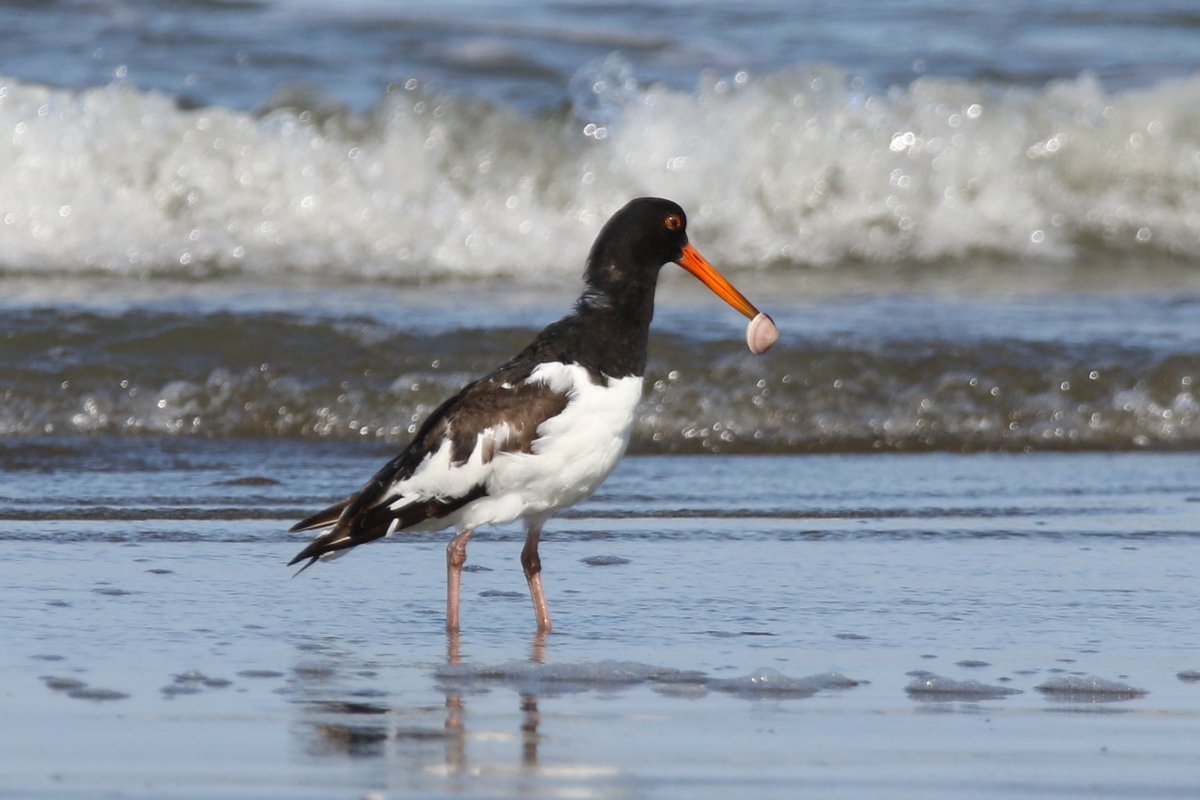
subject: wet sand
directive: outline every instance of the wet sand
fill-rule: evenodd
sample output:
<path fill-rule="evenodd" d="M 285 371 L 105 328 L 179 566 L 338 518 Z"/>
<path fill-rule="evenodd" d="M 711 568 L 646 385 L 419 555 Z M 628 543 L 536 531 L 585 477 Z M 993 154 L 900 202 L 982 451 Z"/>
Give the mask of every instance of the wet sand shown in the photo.
<path fill-rule="evenodd" d="M 9 485 L 0 589 L 5 647 L 0 659 L 0 797 L 860 797 L 1195 797 L 1200 789 L 1200 581 L 1200 497 L 1187 487 L 1194 456 L 895 456 L 780 458 L 630 458 L 599 497 L 555 525 L 543 547 L 547 591 L 558 630 L 539 641 L 517 561 L 519 534 L 509 529 L 472 543 L 464 590 L 463 635 L 451 641 L 442 629 L 445 536 L 431 535 L 372 546 L 292 579 L 282 565 L 302 543 L 281 533 L 303 486 L 365 463 L 348 447 L 335 459 L 298 464 L 290 445 L 253 456 L 198 446 L 154 472 L 99 475 L 17 473 Z M 44 486 L 47 521 L 27 513 L 25 484 Z M 277 486 L 256 479 L 286 473 L 285 463 L 302 474 Z M 191 504 L 162 501 L 167 488 L 181 497 L 192 486 Z"/>

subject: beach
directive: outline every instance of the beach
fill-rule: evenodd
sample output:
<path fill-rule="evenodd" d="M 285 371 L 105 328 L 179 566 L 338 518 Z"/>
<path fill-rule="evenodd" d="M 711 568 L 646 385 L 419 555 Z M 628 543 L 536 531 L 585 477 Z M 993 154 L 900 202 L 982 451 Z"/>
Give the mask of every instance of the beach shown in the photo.
<path fill-rule="evenodd" d="M 398 797 L 412 796 L 719 797 L 749 790 L 760 796 L 1039 797 L 1188 797 L 1197 785 L 1200 692 L 1194 570 L 1200 498 L 1186 480 L 1191 455 L 631 457 L 596 498 L 553 526 L 543 545 L 546 585 L 558 627 L 547 637 L 537 636 L 518 563 L 520 529 L 479 536 L 470 553 L 460 637 L 444 632 L 444 536 L 425 534 L 366 547 L 294 578 L 284 565 L 301 543 L 283 531 L 304 486 L 362 463 L 353 447 L 267 446 L 252 460 L 239 447 L 172 445 L 153 477 L 156 486 L 192 487 L 189 505 L 146 494 L 144 472 L 113 470 L 92 478 L 28 471 L 16 483 L 55 487 L 40 519 L 19 519 L 10 499 L 1 583 L 5 594 L 3 793 L 12 797 Z"/>
<path fill-rule="evenodd" d="M 1192 798 L 1200 796 L 1200 481 L 1200 22 L 1178 0 L 825 3 L 380 3 L 64 1 L 0 5 L 0 771 L 0 798 L 935 798 Z M 461 633 L 446 634 L 446 531 L 393 536 L 302 572 L 286 565 L 311 539 L 288 528 L 364 486 L 448 396 L 502 364 L 576 306 L 591 245 L 609 216 L 639 195 L 671 198 L 684 211 L 688 241 L 777 324 L 780 341 L 760 356 L 747 350 L 746 320 L 669 262 L 659 276 L 642 387 L 625 458 L 594 495 L 548 521 L 540 549 L 554 633 L 538 637 L 521 563 L 522 529 L 478 530 L 465 567 Z"/>

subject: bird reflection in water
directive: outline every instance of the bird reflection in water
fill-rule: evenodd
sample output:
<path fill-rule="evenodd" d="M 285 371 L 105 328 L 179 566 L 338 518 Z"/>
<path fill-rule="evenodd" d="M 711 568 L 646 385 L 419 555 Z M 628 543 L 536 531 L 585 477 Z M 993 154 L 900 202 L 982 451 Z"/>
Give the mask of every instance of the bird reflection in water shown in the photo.
<path fill-rule="evenodd" d="M 441 687 L 445 694 L 447 744 L 446 765 L 451 774 L 461 774 L 468 771 L 466 744 L 468 737 L 466 727 L 466 706 L 464 698 L 464 688 L 448 680 Z M 538 695 L 527 692 L 520 692 L 521 727 L 521 766 L 527 769 L 535 769 L 538 764 L 538 752 L 540 740 L 539 727 L 541 719 Z M 447 633 L 447 666 L 454 666 L 462 663 L 460 634 L 455 631 Z M 547 633 L 539 630 L 534 636 L 531 647 L 530 662 L 538 665 L 545 664 Z"/>
<path fill-rule="evenodd" d="M 305 729 L 316 735 L 308 738 L 305 749 L 313 757 L 339 756 L 365 760 L 383 759 L 389 772 L 395 769 L 413 776 L 443 773 L 448 779 L 476 774 L 482 765 L 471 763 L 471 741 L 487 742 L 488 759 L 496 753 L 495 742 L 518 741 L 517 771 L 531 773 L 538 769 L 541 715 L 537 693 L 519 691 L 519 732 L 470 731 L 469 696 L 481 692 L 476 679 L 456 680 L 452 674 L 438 675 L 435 686 L 445 696 L 441 715 L 435 706 L 391 707 L 382 699 L 384 692 L 362 691 L 340 692 L 342 698 L 329 698 L 331 691 L 338 692 L 336 676 L 344 671 L 327 665 L 323 668 L 299 667 L 293 670 L 298 695 L 314 699 L 303 701 Z M 447 633 L 446 666 L 453 667 L 463 663 L 463 646 L 459 633 Z M 538 665 L 546 663 L 547 634 L 537 633 L 531 641 L 530 661 Z M 488 770 L 505 771 L 504 767 L 489 763 Z M 439 744 L 445 749 L 441 755 L 435 751 Z"/>

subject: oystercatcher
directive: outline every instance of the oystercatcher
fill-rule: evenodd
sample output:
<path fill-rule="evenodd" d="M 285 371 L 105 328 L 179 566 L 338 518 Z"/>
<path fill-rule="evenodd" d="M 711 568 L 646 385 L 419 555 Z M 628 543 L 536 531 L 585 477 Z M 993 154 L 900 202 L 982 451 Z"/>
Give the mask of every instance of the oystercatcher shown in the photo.
<path fill-rule="evenodd" d="M 349 548 L 405 530 L 458 529 L 447 549 L 447 630 L 458 631 L 461 573 L 470 536 L 481 525 L 524 520 L 527 534 L 521 557 L 540 632 L 552 629 L 542 585 L 538 547 L 543 525 L 555 512 L 589 497 L 613 470 L 627 447 L 641 393 L 657 278 L 663 264 L 673 261 L 697 277 L 732 307 L 753 320 L 748 337 L 752 351 L 763 352 L 777 337 L 775 326 L 709 264 L 687 240 L 685 212 L 676 203 L 660 198 L 637 198 L 615 213 L 602 229 L 587 258 L 584 289 L 572 314 L 546 327 L 524 350 L 489 374 L 470 383 L 431 413 L 408 446 L 354 495 L 295 524 L 293 532 L 327 528 L 288 564 L 333 557 Z"/>

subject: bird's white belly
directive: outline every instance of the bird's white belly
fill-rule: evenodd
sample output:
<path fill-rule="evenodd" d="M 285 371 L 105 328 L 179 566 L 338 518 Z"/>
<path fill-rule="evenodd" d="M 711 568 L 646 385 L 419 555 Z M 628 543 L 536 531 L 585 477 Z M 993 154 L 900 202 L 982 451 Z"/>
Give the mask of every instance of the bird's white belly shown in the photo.
<path fill-rule="evenodd" d="M 567 396 L 567 403 L 561 412 L 541 423 L 529 452 L 501 449 L 486 457 L 488 438 L 496 436 L 505 441 L 506 431 L 503 424 L 482 433 L 473 452 L 464 462 L 454 462 L 448 438 L 410 477 L 395 485 L 394 509 L 428 498 L 464 496 L 482 485 L 486 494 L 448 515 L 418 523 L 407 530 L 437 530 L 447 527 L 472 528 L 487 524 L 503 524 L 517 519 L 546 517 L 591 495 L 613 470 L 627 447 L 641 395 L 643 378 L 636 376 L 609 380 L 601 386 L 593 382 L 585 368 L 573 364 L 547 363 L 539 365 L 527 380 L 540 383 Z"/>
<path fill-rule="evenodd" d="M 493 464 L 494 470 L 487 483 L 488 495 L 465 508 L 460 524 L 470 527 L 481 524 L 500 524 L 520 518 L 548 516 L 591 495 L 612 472 L 628 444 L 642 390 L 642 377 L 636 376 L 609 380 L 606 385 L 595 385 L 583 367 L 563 364 L 543 364 L 529 378 L 544 381 L 553 388 L 567 391 L 570 398 L 564 410 L 541 425 L 531 453 L 509 452 L 498 454 Z"/>

